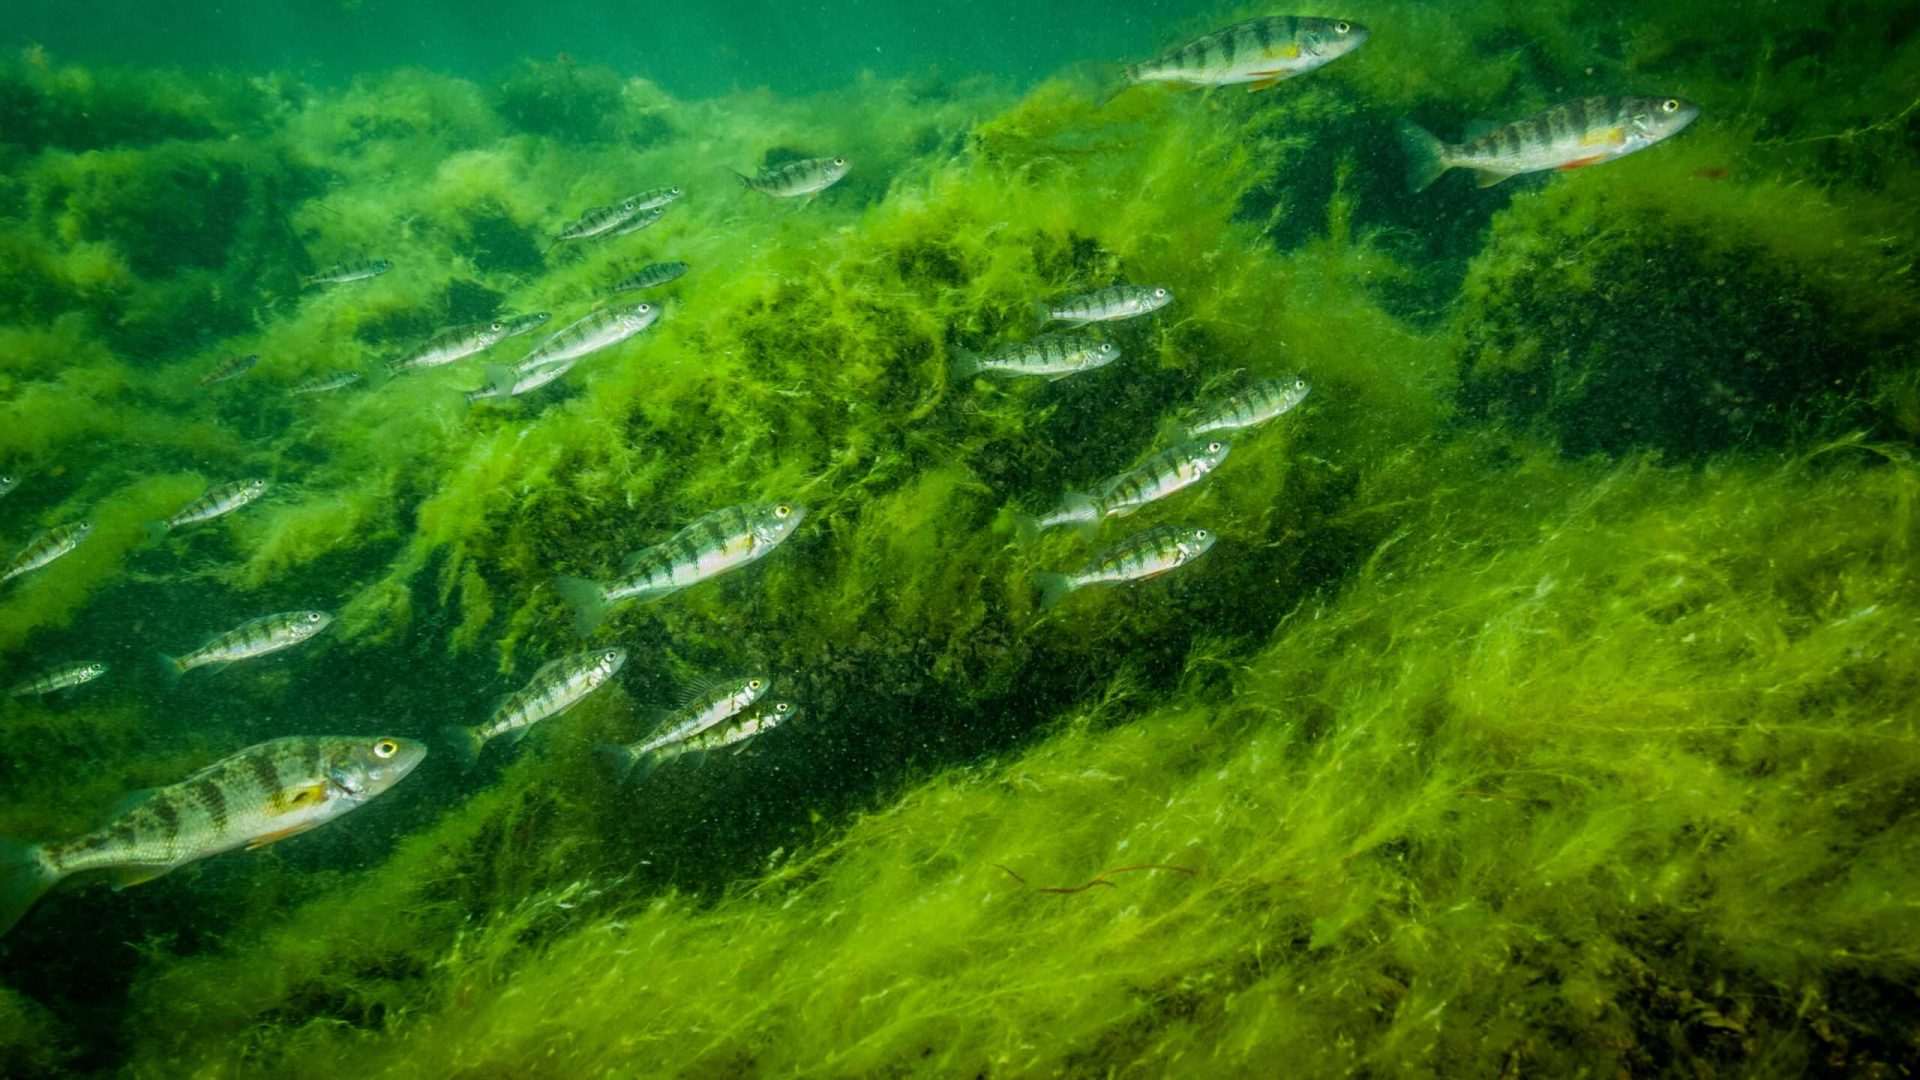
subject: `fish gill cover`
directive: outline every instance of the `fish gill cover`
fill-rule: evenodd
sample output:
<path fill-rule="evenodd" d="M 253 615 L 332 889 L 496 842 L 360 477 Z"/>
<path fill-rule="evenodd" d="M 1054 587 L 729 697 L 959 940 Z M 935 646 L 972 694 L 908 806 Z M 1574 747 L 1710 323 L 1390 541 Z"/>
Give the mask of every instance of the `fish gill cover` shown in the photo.
<path fill-rule="evenodd" d="M 401 68 L 326 86 L 293 76 L 79 66 L 30 48 L 0 63 L 0 466 L 9 552 L 79 521 L 91 530 L 0 593 L 0 643 L 12 687 L 81 661 L 107 663 L 99 678 L 6 700 L 0 742 L 0 834 L 40 842 L 88 833 L 128 791 L 174 784 L 247 746 L 290 735 L 394 733 L 436 746 L 410 779 L 342 821 L 262 852 L 205 859 L 128 892 L 65 886 L 0 940 L 0 1075 L 451 1076 L 1562 1074 L 1891 1074 L 1920 1057 L 1915 583 L 1920 298 L 1914 291 L 1918 27 L 1893 5 L 1771 5 L 1728 20 L 1703 6 L 1368 4 L 1365 47 L 1265 90 L 1114 89 L 1121 67 L 1261 11 L 1201 12 L 1138 41 L 1136 54 L 1018 88 L 988 77 L 863 77 L 819 94 L 676 97 L 638 71 L 534 60 L 493 81 Z M 1458 174 L 1410 195 L 1404 122 L 1458 143 L 1573 99 L 1640 95 L 1698 103 L 1700 120 L 1644 154 L 1482 188 Z M 1025 537 L 1018 522 L 1129 470 L 1255 380 L 1299 376 L 1312 395 L 1250 431 L 1204 480 L 1098 527 Z M 621 602 L 585 644 L 555 578 L 602 581 L 721 509 L 805 508 L 776 551 L 661 600 Z M 1164 309 L 1092 328 L 1120 357 L 1059 381 L 951 369 L 1037 337 L 1043 305 L 1120 284 L 1167 287 Z M 507 402 L 462 400 L 653 262 L 690 267 L 651 292 L 658 322 Z M 1159 580 L 1084 588 L 1043 613 L 1034 581 L 1160 526 L 1209 530 L 1212 548 Z M 705 730 L 712 752 L 623 778 L 595 750 L 632 743 L 750 672 L 768 673 L 767 699 Z M 172 679 L 159 663 L 273 612 L 330 614 L 312 639 Z M 438 332 L 544 311 L 553 321 L 453 364 L 387 373 Z M 557 242 L 570 223 L 665 184 L 686 192 L 641 232 Z M 221 485 L 262 477 L 263 496 L 156 540 L 149 531 Z M 790 197 L 741 189 L 746 176 L 844 159 L 838 182 Z M 617 645 L 626 660 L 586 689 L 548 662 Z M 465 771 L 439 731 L 509 728 Z M 741 533 L 707 530 L 711 552 L 740 554 Z"/>

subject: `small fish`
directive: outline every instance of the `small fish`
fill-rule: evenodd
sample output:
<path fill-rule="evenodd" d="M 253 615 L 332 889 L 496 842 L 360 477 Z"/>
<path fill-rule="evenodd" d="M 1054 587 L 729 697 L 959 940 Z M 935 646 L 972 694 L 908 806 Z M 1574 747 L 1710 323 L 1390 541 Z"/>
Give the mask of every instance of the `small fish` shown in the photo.
<path fill-rule="evenodd" d="M 789 503 L 731 507 L 704 515 L 662 543 L 635 553 L 625 561 L 620 579 L 605 583 L 565 575 L 556 579 L 556 591 L 575 610 L 576 628 L 583 636 L 592 633 L 614 603 L 629 599 L 654 600 L 760 559 L 786 540 L 806 515 L 805 507 Z"/>
<path fill-rule="evenodd" d="M 614 283 L 607 291 L 608 295 L 651 288 L 669 283 L 685 275 L 690 268 L 688 263 L 678 261 L 648 264 L 636 272 Z"/>
<path fill-rule="evenodd" d="M 749 177 L 738 172 L 734 173 L 747 188 L 778 198 L 813 196 L 836 183 L 846 175 L 851 165 L 844 156 L 793 161 L 764 169 L 757 176 Z"/>
<path fill-rule="evenodd" d="M 240 377 L 255 367 L 261 358 L 256 354 L 228 358 L 197 381 L 200 386 L 207 386 L 224 382 Z"/>
<path fill-rule="evenodd" d="M 664 207 L 680 199 L 684 193 L 678 185 L 650 189 L 632 196 L 629 201 L 634 203 L 638 211 L 646 211 Z"/>
<path fill-rule="evenodd" d="M 541 367 L 574 362 L 592 353 L 615 345 L 649 328 L 661 315 L 660 304 L 640 302 L 593 311 L 549 336 L 512 367 L 517 376 L 523 376 Z"/>
<path fill-rule="evenodd" d="M 1094 494 L 1068 494 L 1057 509 L 1043 518 L 1024 518 L 1021 530 L 1029 535 L 1058 525 L 1075 524 L 1091 529 L 1107 517 L 1128 515 L 1143 506 L 1200 482 L 1223 462 L 1231 449 L 1228 443 L 1218 440 L 1188 442 L 1154 453 L 1141 464 L 1107 481 Z"/>
<path fill-rule="evenodd" d="M 1041 573 L 1036 579 L 1041 591 L 1041 609 L 1051 608 L 1071 592 L 1090 585 L 1143 581 L 1165 574 L 1198 558 L 1213 546 L 1215 536 L 1204 528 L 1164 525 L 1146 530 L 1100 553 L 1078 573 Z"/>
<path fill-rule="evenodd" d="M 69 840 L 33 845 L 0 840 L 0 934 L 6 933 L 46 891 L 68 876 L 90 871 L 107 873 L 117 890 L 156 878 L 186 864 L 238 848 L 257 849 L 328 823 L 389 790 L 418 766 L 428 753 L 425 745 L 400 737 L 294 736 L 257 744 L 224 759 L 173 785 L 127 795 L 104 828 Z"/>
<path fill-rule="evenodd" d="M 350 261 L 330 267 L 302 278 L 301 287 L 306 288 L 324 285 L 342 284 L 375 278 L 390 271 L 394 264 L 385 257 Z"/>
<path fill-rule="evenodd" d="M 657 223 L 667 213 L 663 206 L 639 211 L 618 226 L 602 234 L 603 239 L 613 239 L 626 236 L 643 230 Z"/>
<path fill-rule="evenodd" d="M 261 479 L 248 479 L 215 486 L 163 522 L 154 523 L 149 529 L 150 535 L 155 539 L 182 527 L 207 521 L 235 511 L 260 498 L 269 489 L 268 481 Z"/>
<path fill-rule="evenodd" d="M 360 381 L 363 377 L 362 373 L 355 371 L 337 371 L 311 377 L 288 388 L 287 392 L 289 396 L 299 396 L 330 392 L 344 388 Z"/>
<path fill-rule="evenodd" d="M 300 644 L 324 630 L 333 620 L 327 612 L 309 610 L 274 614 L 253 619 L 232 630 L 219 635 L 192 652 L 178 658 L 162 654 L 161 659 L 171 673 L 179 675 L 198 667 L 213 664 L 223 665 L 266 655 Z"/>
<path fill-rule="evenodd" d="M 1408 185 L 1415 191 L 1423 190 L 1451 168 L 1467 168 L 1475 173 L 1480 187 L 1494 186 L 1510 176 L 1545 170 L 1571 170 L 1610 161 L 1658 143 L 1687 127 L 1699 114 L 1699 106 L 1679 98 L 1593 97 L 1564 103 L 1461 144 L 1446 144 L 1415 124 L 1403 121 L 1399 133 L 1408 158 Z"/>
<path fill-rule="evenodd" d="M 487 384 L 477 389 L 465 392 L 465 402 L 470 406 L 481 400 L 511 398 L 530 393 L 562 378 L 571 371 L 578 361 L 570 360 L 563 363 L 543 365 L 523 374 L 517 372 L 515 368 L 501 365 L 491 365 L 486 368 Z"/>
<path fill-rule="evenodd" d="M 1257 381 L 1243 390 L 1202 407 L 1199 419 L 1188 428 L 1189 436 L 1195 438 L 1217 431 L 1230 431 L 1257 426 L 1285 414 L 1300 404 L 1309 395 L 1311 387 L 1305 379 L 1297 376 L 1284 376 Z"/>
<path fill-rule="evenodd" d="M 109 665 L 100 661 L 81 661 L 60 666 L 40 674 L 24 683 L 15 686 L 10 692 L 12 697 L 38 696 L 81 685 L 95 680 L 107 672 Z"/>
<path fill-rule="evenodd" d="M 77 522 L 45 530 L 28 542 L 7 565 L 4 573 L 0 573 L 0 583 L 45 566 L 74 550 L 90 534 L 91 526 L 88 522 Z"/>
<path fill-rule="evenodd" d="M 1345 19 L 1285 16 L 1250 19 L 1200 37 L 1155 58 L 1124 69 L 1128 85 L 1161 82 L 1211 87 L 1250 83 L 1249 92 L 1263 91 L 1281 80 L 1304 74 L 1353 51 L 1368 39 L 1368 29 Z"/>
<path fill-rule="evenodd" d="M 551 316 L 546 311 L 522 315 L 504 316 L 486 322 L 454 327 L 438 332 L 407 356 L 388 362 L 389 373 L 396 375 L 412 370 L 446 365 L 484 351 L 499 342 L 531 331 L 546 323 Z"/>
<path fill-rule="evenodd" d="M 18 486 L 21 478 L 17 473 L 0 473 L 0 497 L 8 494 Z"/>
<path fill-rule="evenodd" d="M 537 723 L 563 713 L 609 682 L 625 664 L 627 651 L 615 648 L 578 654 L 551 661 L 536 671 L 525 687 L 503 699 L 487 722 L 477 727 L 452 726 L 443 730 L 464 765 L 471 767 L 489 741 L 502 735 L 517 743 Z"/>
<path fill-rule="evenodd" d="M 600 748 L 601 755 L 620 779 L 640 779 L 667 762 L 684 755 L 698 754 L 703 756 L 713 751 L 740 744 L 793 718 L 799 709 L 790 702 L 778 701 L 722 720 L 711 726 L 676 742 L 657 745 L 635 744 L 627 746 L 607 745 Z"/>
<path fill-rule="evenodd" d="M 759 700 L 770 687 L 772 681 L 764 676 L 757 675 L 720 681 L 694 688 L 680 709 L 670 716 L 662 731 L 653 737 L 633 745 L 638 753 L 645 754 L 689 738 L 739 713 Z"/>
<path fill-rule="evenodd" d="M 1074 328 L 1092 322 L 1130 319 L 1160 309 L 1173 301 L 1171 290 L 1164 287 L 1147 287 L 1122 284 L 1104 288 L 1069 298 L 1056 304 L 1039 303 L 1038 308 L 1044 322 L 1062 320 Z"/>
<path fill-rule="evenodd" d="M 969 378 L 978 373 L 996 373 L 1015 376 L 1036 376 L 1056 380 L 1102 367 L 1120 358 L 1121 352 L 1117 345 L 1080 334 L 1058 333 L 1044 335 L 979 356 L 956 346 L 950 368 L 952 380 L 957 381 Z"/>

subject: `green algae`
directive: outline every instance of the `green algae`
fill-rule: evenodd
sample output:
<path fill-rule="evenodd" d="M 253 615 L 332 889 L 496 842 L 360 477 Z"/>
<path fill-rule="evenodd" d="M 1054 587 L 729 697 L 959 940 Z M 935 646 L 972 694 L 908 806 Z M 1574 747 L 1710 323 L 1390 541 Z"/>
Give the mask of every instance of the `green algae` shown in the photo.
<path fill-rule="evenodd" d="M 20 988 L 48 1002 L 77 991 L 46 958 L 97 919 L 144 943 L 114 1021 L 61 1017 L 8 990 L 0 1002 L 0 1063 L 28 1076 L 60 1069 L 84 1022 L 130 1075 L 290 1075 L 323 1060 L 373 1076 L 1394 1071 L 1864 1071 L 1911 1058 L 1913 790 L 1913 521 L 1911 296 L 1883 286 L 1910 254 L 1910 154 L 1871 126 L 1900 107 L 1894 78 L 1849 87 L 1769 51 L 1758 91 L 1704 69 L 1708 23 L 1665 15 L 1605 69 L 1750 111 L 1604 169 L 1433 202 L 1467 224 L 1440 224 L 1395 190 L 1391 119 L 1531 106 L 1592 60 L 1587 7 L 1569 2 L 1512 23 L 1409 8 L 1355 60 L 1263 95 L 1130 92 L 1105 106 L 1075 78 L 1029 90 L 862 80 L 840 94 L 685 101 L 603 69 L 529 63 L 491 89 L 422 71 L 390 72 L 330 92 L 277 83 L 252 115 L 197 105 L 178 84 L 156 106 L 197 118 L 159 138 L 37 148 L 8 245 L 0 452 L 30 464 L 27 513 L 43 524 L 87 514 L 96 537 L 5 596 L 7 646 L 100 640 L 91 612 L 113 611 L 121 638 L 192 640 L 229 613 L 319 603 L 343 616 L 312 660 L 146 698 L 46 702 L 8 731 L 4 831 L 40 837 L 83 827 L 124 788 L 172 779 L 274 725 L 467 723 L 572 638 L 550 575 L 598 574 L 713 507 L 783 497 L 811 508 L 795 540 L 751 571 L 615 616 L 610 632 L 643 659 L 616 688 L 465 778 L 430 770 L 343 833 L 205 865 L 127 895 L 61 894 L 9 943 Z M 1223 541 L 1194 571 L 1039 618 L 1028 578 L 1083 556 L 1070 537 L 1015 545 L 1009 517 L 1129 464 L 1185 404 L 1240 378 L 1299 370 L 1316 388 L 1298 413 L 1241 437 L 1218 477 L 1127 524 L 1206 521 Z M 577 312 L 626 267 L 661 256 L 690 261 L 658 327 L 534 401 L 465 410 L 472 363 L 308 402 L 282 397 L 303 376 L 382 362 L 439 325 L 511 311 Z M 676 683 L 749 663 L 768 666 L 807 713 L 748 754 L 622 789 L 592 768 L 592 743 L 636 736 Z M 1124 278 L 1171 284 L 1177 305 L 1118 334 L 1126 359 L 1055 387 L 946 380 L 948 355 L 1031 332 L 1030 301 Z M 1793 361 L 1795 377 L 1731 385 L 1735 405 L 1787 419 L 1757 434 L 1709 394 L 1717 368 L 1679 391 L 1633 364 L 1672 353 L 1676 299 L 1711 277 L 1720 307 L 1700 340 Z M 271 500 L 159 550 L 134 550 L 138 528 L 219 478 L 273 476 Z M 661 224 L 621 244 L 547 248 L 572 213 L 660 182 L 690 190 Z M 722 169 L 845 153 L 855 172 L 804 210 L 737 191 Z M 393 257 L 393 273 L 354 287 L 299 293 L 297 274 L 359 254 Z M 151 247 L 172 198 L 216 222 L 176 266 Z M 1792 335 L 1750 329 L 1739 305 L 1786 292 L 1806 314 Z M 202 390 L 196 375 L 240 351 L 265 357 L 247 379 Z M 83 80 L 35 83 L 52 128 Z M 1544 375 L 1488 407 L 1487 373 Z M 1712 438 L 1632 437 L 1720 418 Z M 1862 62 L 1906 48 L 1842 34 Z M 187 582 L 201 601 L 146 614 Z M 1848 383 L 1811 381 L 1839 357 Z"/>

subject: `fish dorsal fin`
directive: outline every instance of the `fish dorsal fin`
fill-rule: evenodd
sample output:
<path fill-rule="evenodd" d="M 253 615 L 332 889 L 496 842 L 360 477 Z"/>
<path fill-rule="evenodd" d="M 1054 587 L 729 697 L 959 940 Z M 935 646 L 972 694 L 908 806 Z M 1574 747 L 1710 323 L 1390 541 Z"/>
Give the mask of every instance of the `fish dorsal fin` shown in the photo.
<path fill-rule="evenodd" d="M 118 820 L 149 800 L 160 789 L 156 788 L 141 788 L 127 793 L 114 803 L 103 820 L 108 823 Z"/>
<path fill-rule="evenodd" d="M 1463 128 L 1460 137 L 1459 142 L 1463 144 L 1470 143 L 1487 135 L 1497 130 L 1509 121 L 1500 120 L 1484 117 L 1480 117 L 1469 121 Z"/>
<path fill-rule="evenodd" d="M 730 691 L 750 678 L 759 678 L 762 682 L 762 693 L 769 689 L 772 681 L 770 677 L 759 673 L 748 675 L 705 675 L 684 684 L 674 705 L 675 711 L 683 711 L 712 694 L 723 689 Z"/>
<path fill-rule="evenodd" d="M 171 863 L 129 863 L 108 868 L 105 873 L 114 891 L 119 891 L 161 877 L 176 867 Z"/>

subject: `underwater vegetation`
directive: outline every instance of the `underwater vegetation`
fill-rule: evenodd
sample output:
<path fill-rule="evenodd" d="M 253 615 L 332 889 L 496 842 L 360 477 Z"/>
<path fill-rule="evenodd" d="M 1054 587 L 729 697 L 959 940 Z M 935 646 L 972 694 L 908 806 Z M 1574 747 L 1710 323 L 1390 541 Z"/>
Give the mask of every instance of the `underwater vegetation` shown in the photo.
<path fill-rule="evenodd" d="M 1914 541 L 1920 408 L 1915 70 L 1920 28 L 1890 6 L 1801 4 L 1753 13 L 1742 35 L 1692 7 L 1638 12 L 1568 0 L 1514 11 L 1383 2 L 1363 12 L 1365 47 L 1259 92 L 1114 86 L 1089 71 L 1036 84 L 858 78 L 831 94 L 681 100 L 644 77 L 555 61 L 523 64 L 490 86 L 417 69 L 365 74 L 348 85 L 84 68 L 29 54 L 0 67 L 0 469 L 21 479 L 0 501 L 5 543 L 85 519 L 87 542 L 0 591 L 7 685 L 75 659 L 110 665 L 85 686 L 7 702 L 0 726 L 0 834 L 46 839 L 88 832 L 126 790 L 169 784 L 254 742 L 356 726 L 427 740 L 481 723 L 555 657 L 618 645 L 617 674 L 468 773 L 443 751 L 351 819 L 260 853 L 210 859 L 133 890 L 61 889 L 0 942 L 0 1075 L 281 1076 L 328 1066 L 366 1076 L 1251 1074 L 1883 1073 L 1916 1060 L 1919 732 Z M 1410 195 L 1399 123 L 1452 134 L 1604 94 L 1679 95 L 1702 110 L 1683 134 L 1613 163 L 1479 187 L 1457 174 Z M 691 269 L 645 294 L 659 321 L 538 393 L 469 407 L 463 397 L 540 339 L 388 379 L 386 368 L 447 328 L 540 311 L 571 325 L 624 278 L 669 260 Z M 1297 373 L 1312 396 L 1234 443 L 1205 481 L 1083 536 L 1023 537 L 1019 521 L 1139 464 L 1227 394 Z M 807 512 L 773 555 L 660 600 L 618 605 L 584 645 L 555 577 L 608 580 L 626 559 L 718 509 L 783 501 Z M 765 670 L 795 717 L 732 751 L 624 783 L 598 763 L 706 675 Z M 1049 303 L 1129 282 L 1166 288 L 1171 303 L 1098 329 L 1120 357 L 1060 382 L 952 373 L 956 360 L 1031 340 Z M 1211 549 L 1163 580 L 1085 590 L 1044 611 L 1035 577 L 1156 527 L 1205 527 Z M 152 655 L 279 610 L 335 616 L 300 648 L 170 685 Z M 581 213 L 666 184 L 686 193 L 644 232 L 555 244 Z M 271 486 L 248 506 L 155 541 L 150 528 L 217 487 L 255 476 Z M 838 159 L 831 185 L 770 199 L 728 175 L 809 177 Z M 1140 61 L 1252 12 L 1215 12 L 1124 59 Z M 303 279 L 378 258 L 385 273 L 315 289 Z M 369 377 L 324 395 L 288 392 L 346 369 Z M 225 360 L 257 355 L 233 380 L 201 385 Z"/>

